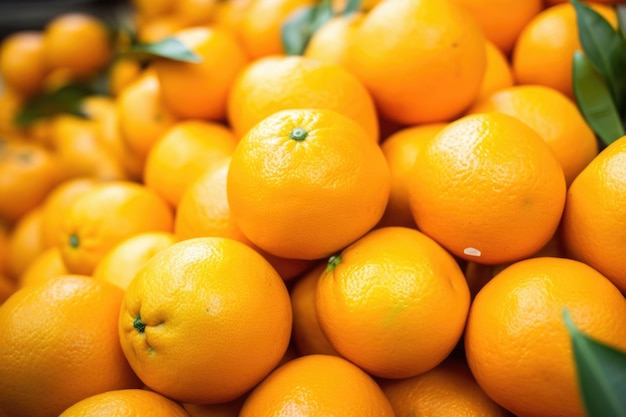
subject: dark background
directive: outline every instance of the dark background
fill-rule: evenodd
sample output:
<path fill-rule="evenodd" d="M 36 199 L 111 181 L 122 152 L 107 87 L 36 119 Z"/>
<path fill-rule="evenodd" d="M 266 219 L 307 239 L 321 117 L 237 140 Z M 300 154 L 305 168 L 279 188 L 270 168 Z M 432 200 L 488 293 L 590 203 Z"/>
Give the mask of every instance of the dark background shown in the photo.
<path fill-rule="evenodd" d="M 72 12 L 85 12 L 101 18 L 108 21 L 113 21 L 117 13 L 130 5 L 129 0 L 0 0 L 0 39 L 13 32 L 20 30 L 41 30 L 52 18 L 63 13 Z"/>

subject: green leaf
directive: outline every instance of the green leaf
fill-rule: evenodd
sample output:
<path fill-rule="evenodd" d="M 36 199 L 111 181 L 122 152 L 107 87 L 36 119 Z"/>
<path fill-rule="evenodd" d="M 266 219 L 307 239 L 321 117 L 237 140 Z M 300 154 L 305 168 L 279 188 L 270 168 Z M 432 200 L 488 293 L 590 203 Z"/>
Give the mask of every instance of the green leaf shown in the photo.
<path fill-rule="evenodd" d="M 620 4 L 615 6 L 617 16 L 618 20 L 618 27 L 623 37 L 626 37 L 626 4 Z"/>
<path fill-rule="evenodd" d="M 125 55 L 131 55 L 146 59 L 155 58 L 163 58 L 182 62 L 197 63 L 201 62 L 203 59 L 190 49 L 182 42 L 174 37 L 167 37 L 157 42 L 151 43 L 137 43 L 132 45 L 122 53 Z"/>
<path fill-rule="evenodd" d="M 624 129 L 622 125 L 618 111 L 613 101 L 610 93 L 602 75 L 596 70 L 590 60 L 581 52 L 577 51 L 574 55 L 573 66 L 573 87 L 576 101 L 581 112 L 588 124 L 600 138 L 603 143 L 607 145 L 624 135 Z"/>
<path fill-rule="evenodd" d="M 331 0 L 321 0 L 316 6 L 307 6 L 297 9 L 284 23 L 281 28 L 281 38 L 284 50 L 287 55 L 302 55 L 312 35 L 323 25 L 334 17 L 334 13 Z"/>
<path fill-rule="evenodd" d="M 354 13 L 360 11 L 362 6 L 362 0 L 348 0 L 344 9 L 342 13 L 342 15 L 346 16 L 352 13 Z"/>
<path fill-rule="evenodd" d="M 63 113 L 75 115 L 81 117 L 87 117 L 81 107 L 82 100 L 86 97 L 94 93 L 90 88 L 80 85 L 67 85 L 51 92 L 41 94 L 30 99 L 22 108 L 16 117 L 15 122 L 19 127 L 25 127 L 36 120 Z"/>
<path fill-rule="evenodd" d="M 563 318 L 570 336 L 580 389 L 585 407 L 589 416 L 601 416 L 626 417 L 626 353 L 593 339 L 579 330 L 574 323 L 567 309 L 563 310 Z"/>
<path fill-rule="evenodd" d="M 577 24 L 580 42 L 585 54 L 591 61 L 604 77 L 608 86 L 619 113 L 623 112 L 626 98 L 626 55 L 626 42 L 622 34 L 616 30 L 597 12 L 587 5 L 578 0 L 570 0 L 576 11 Z"/>

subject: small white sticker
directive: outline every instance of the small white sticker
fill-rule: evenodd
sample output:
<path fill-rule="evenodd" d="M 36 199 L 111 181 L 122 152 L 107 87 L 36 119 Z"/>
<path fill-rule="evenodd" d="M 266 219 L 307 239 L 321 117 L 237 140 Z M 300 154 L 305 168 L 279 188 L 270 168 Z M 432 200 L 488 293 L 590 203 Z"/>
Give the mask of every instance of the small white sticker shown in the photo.
<path fill-rule="evenodd" d="M 474 256 L 478 257 L 481 256 L 481 251 L 477 249 L 472 247 L 468 247 L 463 250 L 463 252 L 465 255 Z"/>

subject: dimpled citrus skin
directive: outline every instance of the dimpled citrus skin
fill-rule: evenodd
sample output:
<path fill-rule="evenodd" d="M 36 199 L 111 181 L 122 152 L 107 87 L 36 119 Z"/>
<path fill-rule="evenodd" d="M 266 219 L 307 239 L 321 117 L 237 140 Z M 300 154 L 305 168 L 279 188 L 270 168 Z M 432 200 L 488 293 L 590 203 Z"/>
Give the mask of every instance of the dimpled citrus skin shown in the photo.
<path fill-rule="evenodd" d="M 554 152 L 563 170 L 568 186 L 576 177 L 598 153 L 598 144 L 594 133 L 583 117 L 575 102 L 559 91 L 549 87 L 538 85 L 519 85 L 501 89 L 483 98 L 473 105 L 468 113 L 473 113 L 497 111 L 516 117 L 538 132 Z"/>
<path fill-rule="evenodd" d="M 410 207 L 419 229 L 436 240 L 455 255 L 464 259 L 489 264 L 505 263 L 529 256 L 546 244 L 555 232 L 561 217 L 565 200 L 566 184 L 560 164 L 546 142 L 530 127 L 512 116 L 500 113 L 483 113 L 463 117 L 450 124 L 426 144 L 416 158 L 409 189 Z"/>
<path fill-rule="evenodd" d="M 257 124 L 238 144 L 233 154 L 227 178 L 227 194 L 232 215 L 246 237 L 263 250 L 281 257 L 301 259 L 319 259 L 330 255 L 349 244 L 372 228 L 380 219 L 387 203 L 390 187 L 390 174 L 383 154 L 377 143 L 371 141 L 364 129 L 354 121 L 334 111 L 315 109 L 278 111 Z"/>
<path fill-rule="evenodd" d="M 330 261 L 328 267 L 319 279 L 316 297 L 317 313 L 320 325 L 331 344 L 341 355 L 373 375 L 386 378 L 406 378 L 425 372 L 435 367 L 448 356 L 461 337 L 469 308 L 469 290 L 461 269 L 451 255 L 432 239 L 415 229 L 400 227 L 389 227 L 374 230 L 355 242 Z"/>
<path fill-rule="evenodd" d="M 290 361 L 278 368 L 253 390 L 245 402 L 239 417 L 254 417 L 258 416 L 273 417 L 298 415 L 309 416 L 378 417 L 393 417 L 394 413 L 389 402 L 376 382 L 360 368 L 340 357 L 315 354 L 300 357 Z"/>
<path fill-rule="evenodd" d="M 352 73 L 337 65 L 324 63 L 315 59 L 299 56 L 270 56 L 253 62 L 244 69 L 235 82 L 229 96 L 228 107 L 228 119 L 238 139 L 257 123 L 266 117 L 280 110 L 303 108 L 320 108 L 334 110 L 353 119 L 365 129 L 372 140 L 377 142 L 379 138 L 378 120 L 373 100 L 366 88 Z"/>
<path fill-rule="evenodd" d="M 41 284 L 22 288 L 0 307 L 0 409 L 9 417 L 56 417 L 69 406 L 89 396 L 114 389 L 137 388 L 141 385 L 129 366 L 121 350 L 117 333 L 117 316 L 124 292 L 110 284 L 94 280 L 86 276 L 64 275 Z"/>
<path fill-rule="evenodd" d="M 500 272 L 480 290 L 472 304 L 465 332 L 465 348 L 469 367 L 480 385 L 493 400 L 520 417 L 546 415 L 567 417 L 585 416 L 580 396 L 570 338 L 563 320 L 563 309 L 567 309 L 575 325 L 588 336 L 622 350 L 626 350 L 626 300 L 616 287 L 605 277 L 589 266 L 578 261 L 562 258 L 544 257 L 519 261 Z"/>
<path fill-rule="evenodd" d="M 347 55 L 346 65 L 368 88 L 381 114 L 388 119 L 404 124 L 411 125 L 422 123 L 446 121 L 456 117 L 476 99 L 483 78 L 486 65 L 485 39 L 478 25 L 464 9 L 449 0 L 397 0 L 381 2 L 365 15 L 354 32 Z"/>
<path fill-rule="evenodd" d="M 595 268 L 609 278 L 626 295 L 626 260 L 624 256 L 626 237 L 626 213 L 624 209 L 626 205 L 626 136 L 618 139 L 598 155 L 578 176 L 569 188 L 566 203 L 561 230 L 564 244 L 569 255 Z"/>
<path fill-rule="evenodd" d="M 195 238 L 176 243 L 155 255 L 136 276 L 126 290 L 119 321 L 121 345 L 132 367 L 144 383 L 153 390 L 178 401 L 203 404 L 227 402 L 233 400 L 252 388 L 276 366 L 285 352 L 290 339 L 292 316 L 288 292 L 280 276 L 262 256 L 245 244 L 226 238 Z"/>
<path fill-rule="evenodd" d="M 63 412 L 59 417 L 109 417 L 113 416 L 118 417 L 189 417 L 189 413 L 185 412 L 181 405 L 157 393 L 151 391 L 138 389 L 127 389 L 125 390 L 116 390 L 103 393 L 87 398 L 75 404 Z"/>

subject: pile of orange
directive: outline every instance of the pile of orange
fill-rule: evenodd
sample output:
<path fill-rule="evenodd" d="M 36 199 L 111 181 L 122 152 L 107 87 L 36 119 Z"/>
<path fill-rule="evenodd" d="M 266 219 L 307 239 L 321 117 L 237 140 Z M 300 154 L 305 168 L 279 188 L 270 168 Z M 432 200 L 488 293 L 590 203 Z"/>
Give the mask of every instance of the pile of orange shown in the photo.
<path fill-rule="evenodd" d="M 313 33 L 302 55 L 287 55 L 281 36 L 285 21 L 319 3 L 313 0 L 132 0 L 129 17 L 140 43 L 154 43 L 171 37 L 198 58 L 196 62 L 123 54 L 129 40 L 111 43 L 105 22 L 79 12 L 57 16 L 42 31 L 15 32 L 0 43 L 0 417 L 174 416 L 187 417 L 228 416 L 585 416 L 563 309 L 584 334 L 626 351 L 626 136 L 603 149 L 579 110 L 571 89 L 571 55 L 580 48 L 573 5 L 563 1 L 519 0 L 366 0 L 359 11 L 343 14 L 346 1 L 333 0 L 334 16 Z M 80 99 L 80 114 L 55 113 L 17 124 L 36 97 L 100 77 L 108 80 L 108 91 Z M 591 6 L 616 25 L 615 11 L 607 0 Z"/>

